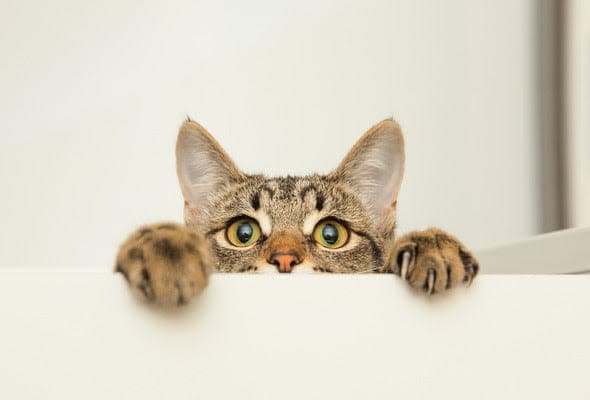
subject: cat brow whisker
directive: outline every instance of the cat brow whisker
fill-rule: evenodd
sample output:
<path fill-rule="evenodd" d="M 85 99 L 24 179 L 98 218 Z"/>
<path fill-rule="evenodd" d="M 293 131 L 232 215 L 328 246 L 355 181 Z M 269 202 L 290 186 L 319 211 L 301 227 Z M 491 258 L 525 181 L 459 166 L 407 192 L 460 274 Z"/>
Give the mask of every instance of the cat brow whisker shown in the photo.
<path fill-rule="evenodd" d="M 375 272 L 380 268 L 377 267 L 373 267 L 362 270 L 353 272 L 356 274 L 361 274 Z"/>

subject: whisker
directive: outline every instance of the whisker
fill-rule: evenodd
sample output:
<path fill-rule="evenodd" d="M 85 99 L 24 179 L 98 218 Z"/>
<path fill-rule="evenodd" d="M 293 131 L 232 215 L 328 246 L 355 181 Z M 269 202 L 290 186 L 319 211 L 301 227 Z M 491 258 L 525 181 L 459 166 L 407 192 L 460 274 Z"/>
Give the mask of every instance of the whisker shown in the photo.
<path fill-rule="evenodd" d="M 362 274 L 375 272 L 380 268 L 376 267 L 370 267 L 372 268 L 363 269 L 365 270 L 354 271 L 355 274 Z"/>

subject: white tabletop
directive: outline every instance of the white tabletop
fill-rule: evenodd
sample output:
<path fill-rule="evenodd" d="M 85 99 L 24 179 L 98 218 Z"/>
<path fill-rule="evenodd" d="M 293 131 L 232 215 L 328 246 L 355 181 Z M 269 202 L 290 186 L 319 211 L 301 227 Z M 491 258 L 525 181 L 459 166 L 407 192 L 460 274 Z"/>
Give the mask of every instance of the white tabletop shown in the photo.
<path fill-rule="evenodd" d="M 105 271 L 40 270 L 0 270 L 0 398 L 9 399 L 268 399 L 308 399 L 479 398 L 589 399 L 590 389 L 587 379 L 590 368 L 590 276 L 482 276 L 468 290 L 460 289 L 448 296 L 429 298 L 413 293 L 395 276 L 355 275 L 314 275 L 278 276 L 216 275 L 200 300 L 176 312 L 159 311 L 133 300 L 121 277 Z"/>
<path fill-rule="evenodd" d="M 538 274 L 561 273 L 590 273 L 590 227 L 584 227 L 557 231 L 535 236 L 519 241 L 481 250 L 476 252 L 481 265 L 482 273 L 503 274 Z"/>

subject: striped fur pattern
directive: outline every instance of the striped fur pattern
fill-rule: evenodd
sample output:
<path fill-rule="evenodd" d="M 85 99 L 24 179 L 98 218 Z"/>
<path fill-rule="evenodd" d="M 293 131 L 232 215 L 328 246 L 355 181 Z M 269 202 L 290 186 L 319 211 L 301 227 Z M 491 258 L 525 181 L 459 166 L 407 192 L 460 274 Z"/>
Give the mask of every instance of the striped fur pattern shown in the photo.
<path fill-rule="evenodd" d="M 184 199 L 185 225 L 167 223 L 143 227 L 134 232 L 121 247 L 117 257 L 116 270 L 126 277 L 134 293 L 142 299 L 160 304 L 183 304 L 203 290 L 212 271 L 242 273 L 360 273 L 387 272 L 399 275 L 413 286 L 429 293 L 442 292 L 460 284 L 470 284 L 480 268 L 470 252 L 455 238 L 440 230 L 432 229 L 407 235 L 396 241 L 394 236 L 397 198 L 403 175 L 405 157 L 403 136 L 397 123 L 387 119 L 370 128 L 358 141 L 340 164 L 331 174 L 300 177 L 269 177 L 242 173 L 206 128 L 190 120 L 181 125 L 176 150 L 178 175 Z M 347 232 L 347 241 L 337 248 L 329 248 L 319 243 L 313 232 L 324 221 L 334 221 Z M 227 235 L 232 222 L 246 220 L 254 222 L 259 228 L 259 238 L 247 246 L 236 246 Z"/>

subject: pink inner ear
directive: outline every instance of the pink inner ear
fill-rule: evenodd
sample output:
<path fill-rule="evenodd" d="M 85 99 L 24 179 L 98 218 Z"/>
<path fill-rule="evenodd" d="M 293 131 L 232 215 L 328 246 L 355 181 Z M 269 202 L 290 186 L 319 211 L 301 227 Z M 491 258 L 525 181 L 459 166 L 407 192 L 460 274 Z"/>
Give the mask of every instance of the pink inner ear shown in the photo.
<path fill-rule="evenodd" d="M 390 207 L 396 202 L 399 189 L 399 185 L 397 185 L 398 181 L 394 181 L 389 183 L 389 185 L 385 187 L 390 189 L 388 190 L 384 190 L 383 196 L 378 203 L 380 208 L 385 209 Z"/>
<path fill-rule="evenodd" d="M 341 175 L 351 185 L 355 193 L 359 195 L 365 207 L 372 215 L 376 224 L 380 225 L 385 222 L 388 226 L 391 221 L 386 222 L 393 211 L 393 205 L 396 201 L 403 175 L 405 158 L 403 137 L 399 126 L 391 120 L 386 120 L 369 129 L 355 145 L 347 155 L 334 174 Z"/>
<path fill-rule="evenodd" d="M 195 122 L 185 122 L 180 129 L 176 147 L 177 173 L 182 193 L 189 206 L 191 216 L 195 218 L 206 217 L 212 207 L 211 200 L 216 191 L 232 178 L 239 178 L 241 174 L 231 159 L 212 136 L 201 126 Z"/>
<path fill-rule="evenodd" d="M 373 208 L 377 215 L 381 214 L 381 210 L 389 208 L 396 200 L 402 178 L 403 164 L 403 158 L 398 147 L 386 136 L 381 140 L 375 141 L 374 145 L 368 148 L 360 155 L 360 159 L 357 165 L 355 174 L 359 191 L 366 202 L 367 208 Z"/>

